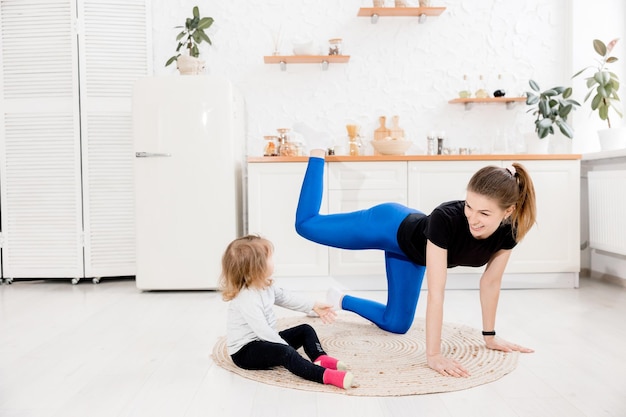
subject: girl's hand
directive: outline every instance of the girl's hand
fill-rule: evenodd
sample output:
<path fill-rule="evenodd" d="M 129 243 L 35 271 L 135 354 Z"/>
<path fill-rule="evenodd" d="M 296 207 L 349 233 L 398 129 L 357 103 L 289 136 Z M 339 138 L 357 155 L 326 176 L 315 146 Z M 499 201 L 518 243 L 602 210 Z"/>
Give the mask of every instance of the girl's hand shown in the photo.
<path fill-rule="evenodd" d="M 497 350 L 505 352 L 518 351 L 524 353 L 530 353 L 534 352 L 534 350 L 515 344 L 506 341 L 500 338 L 493 336 L 485 336 L 485 342 L 488 349 Z"/>
<path fill-rule="evenodd" d="M 324 323 L 329 324 L 334 322 L 336 317 L 336 313 L 333 309 L 332 305 L 324 303 L 316 302 L 312 310 L 321 318 Z"/>
<path fill-rule="evenodd" d="M 447 358 L 440 354 L 436 354 L 438 355 L 427 356 L 427 363 L 429 367 L 444 376 L 462 377 L 466 377 L 470 376 L 469 372 L 457 361 L 449 358 Z"/>

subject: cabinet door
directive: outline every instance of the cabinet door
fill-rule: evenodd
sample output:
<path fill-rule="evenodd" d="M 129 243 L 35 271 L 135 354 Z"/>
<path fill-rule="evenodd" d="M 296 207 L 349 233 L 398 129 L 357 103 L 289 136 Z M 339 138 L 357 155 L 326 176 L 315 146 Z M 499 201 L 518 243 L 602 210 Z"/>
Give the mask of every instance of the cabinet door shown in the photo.
<path fill-rule="evenodd" d="M 409 206 L 428 214 L 441 203 L 454 200 L 465 200 L 467 185 L 473 174 L 484 166 L 491 165 L 500 166 L 500 161 L 457 161 L 440 161 L 436 162 L 409 162 L 408 184 Z M 481 273 L 485 268 L 457 267 L 447 270 L 451 274 Z"/>
<path fill-rule="evenodd" d="M 366 163 L 350 162 L 348 163 L 331 163 L 329 169 L 329 211 L 333 213 L 348 212 L 365 209 L 384 202 L 396 202 L 406 205 L 407 162 L 370 162 Z M 359 250 L 355 251 L 330 248 L 330 276 L 378 275 L 385 276 L 384 252 L 379 250 Z"/>
<path fill-rule="evenodd" d="M 428 214 L 441 203 L 454 200 L 465 200 L 467 184 L 474 173 L 483 167 L 489 165 L 501 166 L 500 161 L 464 161 L 454 161 L 426 162 L 415 161 L 409 162 L 408 183 L 408 202 L 409 206 Z"/>
<path fill-rule="evenodd" d="M 328 276 L 328 248 L 305 239 L 298 235 L 295 230 L 295 215 L 302 182 L 306 168 L 306 163 L 288 163 L 248 163 L 248 170 L 247 192 L 248 198 L 248 233 L 257 234 L 267 238 L 273 242 L 275 249 L 274 257 L 275 269 L 275 276 L 279 277 L 292 276 Z M 322 203 L 321 213 L 327 213 L 327 201 L 325 196 Z M 325 190 L 327 181 L 325 176 L 324 183 Z"/>
<path fill-rule="evenodd" d="M 513 251 L 506 272 L 548 273 L 553 272 L 580 272 L 580 161 L 575 160 L 570 161 L 524 161 L 523 164 L 529 171 L 535 187 L 537 202 L 537 223 Z"/>

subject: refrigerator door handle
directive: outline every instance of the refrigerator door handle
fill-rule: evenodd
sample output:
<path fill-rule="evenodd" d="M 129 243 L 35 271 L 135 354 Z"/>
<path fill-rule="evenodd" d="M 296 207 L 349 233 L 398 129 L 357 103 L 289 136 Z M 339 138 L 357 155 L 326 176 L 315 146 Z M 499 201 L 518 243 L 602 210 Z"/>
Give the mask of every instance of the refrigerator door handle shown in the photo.
<path fill-rule="evenodd" d="M 163 153 L 143 152 L 136 152 L 135 155 L 135 157 L 139 158 L 154 157 L 171 157 L 171 154 L 169 153 Z"/>

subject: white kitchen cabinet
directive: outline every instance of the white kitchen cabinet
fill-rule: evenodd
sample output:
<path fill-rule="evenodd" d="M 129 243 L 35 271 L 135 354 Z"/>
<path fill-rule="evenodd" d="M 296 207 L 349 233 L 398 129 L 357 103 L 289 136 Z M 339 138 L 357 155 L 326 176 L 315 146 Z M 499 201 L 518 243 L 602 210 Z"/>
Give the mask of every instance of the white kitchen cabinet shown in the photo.
<path fill-rule="evenodd" d="M 330 213 L 349 212 L 368 208 L 381 203 L 388 202 L 407 203 L 407 164 L 403 162 L 343 162 L 326 164 L 329 174 L 328 194 Z M 330 262 L 330 276 L 385 275 L 384 253 L 379 250 L 349 250 L 329 248 Z"/>
<path fill-rule="evenodd" d="M 580 161 L 523 161 L 523 165 L 528 169 L 533 179 L 537 200 L 537 223 L 513 251 L 507 269 L 507 273 L 559 273 L 565 276 L 570 275 L 577 283 L 580 267 Z"/>
<path fill-rule="evenodd" d="M 309 241 L 298 235 L 295 230 L 295 215 L 302 182 L 306 168 L 306 163 L 270 163 L 248 164 L 247 199 L 248 223 L 247 227 L 248 233 L 260 235 L 272 241 L 275 247 L 274 260 L 276 277 L 295 276 L 328 276 L 329 272 L 328 261 L 328 248 Z M 327 200 L 325 195 L 322 204 L 321 213 L 327 213 Z M 327 181 L 325 175 L 324 184 L 325 189 Z"/>
<path fill-rule="evenodd" d="M 294 276 L 327 275 L 349 284 L 349 288 L 368 289 L 384 289 L 384 254 L 380 251 L 351 251 L 328 248 L 305 241 L 295 233 L 293 218 L 306 163 L 307 162 L 248 163 L 249 232 L 258 232 L 272 238 L 277 248 L 277 273 L 282 276 Z M 580 226 L 579 221 L 580 163 L 579 159 L 547 160 L 523 160 L 519 161 L 529 170 L 536 188 L 538 217 L 537 223 L 521 243 L 514 249 L 503 280 L 503 288 L 577 288 L 580 268 Z M 512 160 L 488 160 L 440 161 L 424 160 L 361 162 L 327 161 L 328 183 L 325 194 L 328 199 L 328 212 L 332 213 L 359 210 L 382 202 L 395 201 L 428 213 L 442 202 L 465 198 L 467 182 L 477 170 L 487 165 L 508 166 Z M 448 288 L 477 288 L 483 268 L 458 268 L 449 269 Z M 349 277 L 364 277 L 356 282 Z M 311 281 L 311 288 L 318 287 Z"/>

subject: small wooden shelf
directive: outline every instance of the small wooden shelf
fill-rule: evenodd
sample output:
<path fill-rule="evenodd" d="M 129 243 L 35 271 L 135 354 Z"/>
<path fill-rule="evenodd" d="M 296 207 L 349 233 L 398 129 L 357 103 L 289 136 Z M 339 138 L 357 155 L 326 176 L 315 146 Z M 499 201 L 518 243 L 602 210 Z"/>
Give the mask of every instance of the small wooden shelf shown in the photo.
<path fill-rule="evenodd" d="M 362 17 L 371 17 L 371 23 L 377 23 L 379 16 L 412 16 L 419 17 L 419 23 L 423 23 L 426 19 L 427 16 L 440 16 L 446 9 L 446 7 L 363 7 L 359 9 L 357 16 Z"/>
<path fill-rule="evenodd" d="M 317 63 L 322 64 L 322 69 L 327 70 L 329 63 L 345 63 L 349 62 L 350 56 L 348 55 L 272 55 L 270 56 L 264 56 L 264 62 L 267 64 L 280 64 L 282 72 L 286 70 L 286 64 L 302 64 Z"/>
<path fill-rule="evenodd" d="M 506 104 L 507 108 L 511 108 L 517 103 L 526 101 L 526 97 L 493 97 L 489 98 L 457 98 L 449 101 L 449 103 L 454 104 L 464 104 L 466 110 L 470 110 L 473 104 L 502 103 Z"/>

